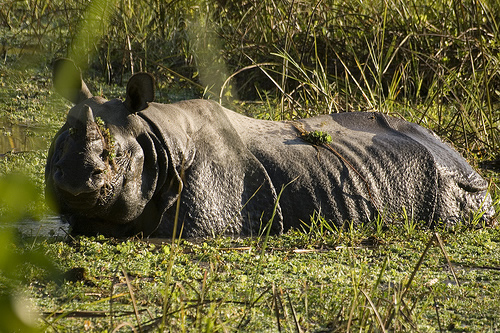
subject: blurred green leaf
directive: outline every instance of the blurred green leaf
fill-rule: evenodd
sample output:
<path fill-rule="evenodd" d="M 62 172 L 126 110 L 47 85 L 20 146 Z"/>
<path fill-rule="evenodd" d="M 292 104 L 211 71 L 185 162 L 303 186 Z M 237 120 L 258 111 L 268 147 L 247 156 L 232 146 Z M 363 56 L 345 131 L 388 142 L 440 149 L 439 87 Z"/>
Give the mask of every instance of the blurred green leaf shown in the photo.
<path fill-rule="evenodd" d="M 28 206 L 32 203 L 37 200 L 37 189 L 27 177 L 20 174 L 13 173 L 13 174 L 6 175 L 0 178 L 0 206 L 4 211 L 4 215 L 0 217 L 0 222 L 6 223 L 18 221 L 25 213 Z"/>
<path fill-rule="evenodd" d="M 36 320 L 37 316 L 29 299 L 18 294 L 8 293 L 10 294 L 0 293 L 0 332 L 39 332 L 36 326 Z"/>
<path fill-rule="evenodd" d="M 30 248 L 25 248 L 19 244 L 16 235 L 16 222 L 25 216 L 29 206 L 33 204 L 40 199 L 36 186 L 27 177 L 20 174 L 13 173 L 0 177 L 0 208 L 2 213 L 0 220 L 0 332 L 37 332 L 37 316 L 30 299 L 21 292 L 18 282 L 22 277 L 19 272 L 19 268 L 25 265 L 33 265 L 44 269 L 50 272 L 56 272 L 52 263 L 46 256 Z"/>

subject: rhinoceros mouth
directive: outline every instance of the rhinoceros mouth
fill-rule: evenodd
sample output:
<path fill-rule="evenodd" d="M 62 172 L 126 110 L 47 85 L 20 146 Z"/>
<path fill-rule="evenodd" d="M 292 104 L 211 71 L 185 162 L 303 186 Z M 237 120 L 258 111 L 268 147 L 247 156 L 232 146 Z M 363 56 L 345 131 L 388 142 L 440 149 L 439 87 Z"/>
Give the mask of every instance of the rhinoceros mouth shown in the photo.
<path fill-rule="evenodd" d="M 74 195 L 61 189 L 58 189 L 59 195 L 61 200 L 66 208 L 88 214 L 96 213 L 109 206 L 114 196 L 114 192 L 112 186 L 104 186 L 99 189 L 95 191 Z"/>
<path fill-rule="evenodd" d="M 62 202 L 69 208 L 73 209 L 77 209 L 78 211 L 82 211 L 89 210 L 96 207 L 98 204 L 99 198 L 99 193 L 97 192 L 82 193 L 77 195 L 74 195 L 61 189 L 58 189 L 59 195 Z"/>

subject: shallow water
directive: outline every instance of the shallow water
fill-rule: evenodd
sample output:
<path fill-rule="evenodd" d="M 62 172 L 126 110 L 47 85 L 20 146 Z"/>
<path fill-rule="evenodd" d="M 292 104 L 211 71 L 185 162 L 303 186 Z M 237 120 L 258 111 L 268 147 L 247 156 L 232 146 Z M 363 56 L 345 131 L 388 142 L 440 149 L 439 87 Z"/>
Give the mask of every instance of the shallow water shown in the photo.
<path fill-rule="evenodd" d="M 48 131 L 42 127 L 23 124 L 16 124 L 0 119 L 0 155 L 10 151 L 18 152 L 22 152 L 43 149 L 47 148 L 46 140 L 43 135 Z"/>
<path fill-rule="evenodd" d="M 43 219 L 39 221 L 30 219 L 25 219 L 18 222 L 15 225 L 16 228 L 21 235 L 29 237 L 64 237 L 68 234 L 69 230 L 69 225 L 65 223 L 57 216 L 48 216 Z"/>

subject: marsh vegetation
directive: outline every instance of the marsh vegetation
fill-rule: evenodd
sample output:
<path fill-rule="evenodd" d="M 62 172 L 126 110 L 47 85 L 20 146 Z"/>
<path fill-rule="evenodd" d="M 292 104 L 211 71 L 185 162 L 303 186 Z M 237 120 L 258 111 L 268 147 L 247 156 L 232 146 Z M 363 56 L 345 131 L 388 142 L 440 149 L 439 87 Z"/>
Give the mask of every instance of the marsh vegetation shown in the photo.
<path fill-rule="evenodd" d="M 280 236 L 241 239 L 159 240 L 83 238 L 18 234 L 14 222 L 27 218 L 42 219 L 50 213 L 43 197 L 44 164 L 50 139 L 62 124 L 70 105 L 51 90 L 51 63 L 56 57 L 69 56 L 78 62 L 95 91 L 106 97 L 124 96 L 123 84 L 133 72 L 148 71 L 156 76 L 158 84 L 157 98 L 161 103 L 196 97 L 212 98 L 239 112 L 265 119 L 293 119 L 331 112 L 377 111 L 411 120 L 435 131 L 468 159 L 490 182 L 490 189 L 498 210 L 499 193 L 500 79 L 500 4 L 495 0 L 380 1 L 334 0 L 250 1 L 197 0 L 163 1 L 5 0 L 0 7 L 0 131 L 3 143 L 0 158 L 0 266 L 0 331 L 24 330 L 57 332 L 70 331 L 263 331 L 290 332 L 397 331 L 500 331 L 500 232 L 498 228 L 474 229 L 461 226 L 423 230 L 409 217 L 398 226 L 386 225 L 382 219 L 356 229 L 348 223 L 344 229 L 334 229 L 319 216 L 311 216 L 312 226 Z"/>

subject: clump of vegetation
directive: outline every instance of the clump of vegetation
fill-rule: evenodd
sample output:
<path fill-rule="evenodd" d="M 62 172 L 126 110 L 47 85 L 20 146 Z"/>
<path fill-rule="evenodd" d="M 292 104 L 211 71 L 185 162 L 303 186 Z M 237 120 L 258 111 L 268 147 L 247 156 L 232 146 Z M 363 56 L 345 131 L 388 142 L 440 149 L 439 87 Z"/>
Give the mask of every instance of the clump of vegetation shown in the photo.
<path fill-rule="evenodd" d="M 97 124 L 99 131 L 101 134 L 103 138 L 104 145 L 103 158 L 109 162 L 113 162 L 113 161 L 116 156 L 115 141 L 113 137 L 110 132 L 108 127 L 106 127 L 104 120 L 100 117 L 96 117 L 95 119 L 95 123 Z"/>
<path fill-rule="evenodd" d="M 319 145 L 328 144 L 332 142 L 332 137 L 326 132 L 315 130 L 313 131 L 307 131 L 301 132 L 301 138 L 306 141 L 314 145 Z"/>

